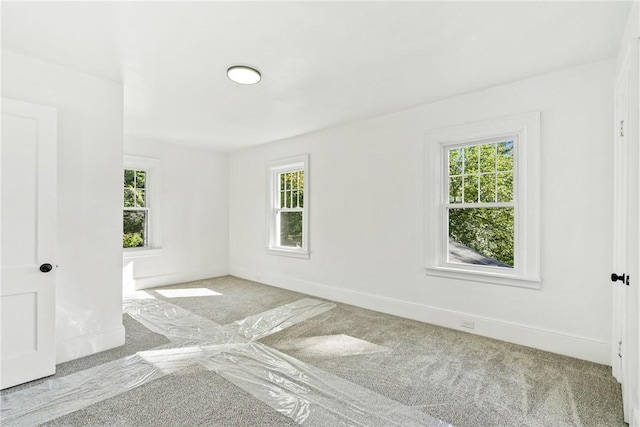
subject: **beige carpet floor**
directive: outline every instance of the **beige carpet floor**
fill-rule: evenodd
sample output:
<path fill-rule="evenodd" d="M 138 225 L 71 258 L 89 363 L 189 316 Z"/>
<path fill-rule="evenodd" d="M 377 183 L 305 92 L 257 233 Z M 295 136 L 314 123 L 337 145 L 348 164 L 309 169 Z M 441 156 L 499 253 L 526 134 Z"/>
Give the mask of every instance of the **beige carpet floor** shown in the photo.
<path fill-rule="evenodd" d="M 291 357 L 318 372 L 329 382 L 327 391 L 335 384 L 364 390 L 364 403 L 393 401 L 400 412 L 421 413 L 457 426 L 623 426 L 620 387 L 613 378 L 609 367 L 457 331 L 383 314 L 338 303 L 334 308 L 260 339 L 259 345 Z M 148 381 L 129 391 L 103 399 L 67 414 L 46 420 L 48 426 L 285 426 L 297 424 L 283 411 L 279 412 L 262 398 L 211 370 L 197 364 L 190 364 L 168 375 Z M 221 325 L 231 324 L 235 321 L 300 300 L 304 295 L 228 276 L 150 290 L 146 292 L 149 296 L 172 304 Z M 59 381 L 72 374 L 167 344 L 170 339 L 148 329 L 126 314 L 124 319 L 127 335 L 126 346 L 59 365 L 55 376 L 2 391 L 3 399 L 14 393 L 40 387 L 49 380 Z M 322 395 L 329 407 L 340 390 Z M 313 403 L 303 410 L 314 411 Z M 72 395 L 68 398 L 82 399 L 81 395 Z M 378 425 L 387 424 L 376 417 Z M 332 384 L 330 378 L 342 379 Z"/>

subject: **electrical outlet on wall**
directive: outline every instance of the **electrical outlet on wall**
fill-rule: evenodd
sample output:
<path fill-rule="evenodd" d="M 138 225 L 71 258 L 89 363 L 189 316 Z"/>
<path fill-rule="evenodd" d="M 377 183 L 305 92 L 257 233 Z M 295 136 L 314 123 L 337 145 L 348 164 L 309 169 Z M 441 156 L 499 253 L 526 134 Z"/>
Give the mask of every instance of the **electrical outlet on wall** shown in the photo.
<path fill-rule="evenodd" d="M 461 320 L 460 325 L 462 327 L 470 329 L 474 329 L 474 322 L 469 320 Z"/>

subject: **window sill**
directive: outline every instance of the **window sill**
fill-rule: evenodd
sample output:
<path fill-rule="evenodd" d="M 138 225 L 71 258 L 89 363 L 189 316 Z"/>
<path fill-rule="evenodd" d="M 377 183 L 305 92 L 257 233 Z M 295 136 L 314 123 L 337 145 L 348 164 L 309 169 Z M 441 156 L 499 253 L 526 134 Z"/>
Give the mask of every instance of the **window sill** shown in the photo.
<path fill-rule="evenodd" d="M 123 259 L 142 258 L 160 256 L 162 255 L 162 248 L 133 248 L 131 249 L 123 249 Z"/>
<path fill-rule="evenodd" d="M 529 277 L 496 273 L 463 270 L 449 267 L 438 266 L 436 267 L 425 267 L 425 274 L 429 276 L 434 276 L 469 281 L 479 282 L 500 285 L 518 287 L 532 289 L 541 289 L 541 279 L 538 277 Z"/>
<path fill-rule="evenodd" d="M 297 258 L 306 259 L 310 259 L 310 253 L 305 251 L 297 250 L 292 250 L 276 248 L 266 248 L 267 254 L 274 255 L 290 257 Z"/>

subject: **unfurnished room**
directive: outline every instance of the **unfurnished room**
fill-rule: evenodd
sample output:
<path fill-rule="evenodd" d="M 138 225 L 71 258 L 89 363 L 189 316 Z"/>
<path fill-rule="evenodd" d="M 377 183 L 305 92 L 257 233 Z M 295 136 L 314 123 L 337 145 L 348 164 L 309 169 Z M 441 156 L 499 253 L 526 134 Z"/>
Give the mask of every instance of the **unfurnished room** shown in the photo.
<path fill-rule="evenodd" d="M 4 426 L 513 426 L 640 427 L 640 3 L 636 1 L 226 1 L 1 1 L 1 142 L 0 423 Z"/>

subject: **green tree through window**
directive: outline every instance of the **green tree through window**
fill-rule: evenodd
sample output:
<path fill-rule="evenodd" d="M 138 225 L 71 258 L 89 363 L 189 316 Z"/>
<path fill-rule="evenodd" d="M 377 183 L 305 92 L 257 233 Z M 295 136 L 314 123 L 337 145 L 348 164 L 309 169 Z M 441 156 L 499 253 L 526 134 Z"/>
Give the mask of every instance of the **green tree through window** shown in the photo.
<path fill-rule="evenodd" d="M 148 246 L 147 226 L 149 209 L 147 199 L 147 172 L 142 170 L 124 169 L 124 199 L 123 222 L 123 248 L 127 248 L 144 247 Z"/>
<path fill-rule="evenodd" d="M 448 149 L 448 201 L 446 205 L 449 242 L 449 260 L 455 262 L 513 268 L 514 264 L 515 221 L 514 192 L 514 140 L 504 141 L 455 147 Z"/>
<path fill-rule="evenodd" d="M 304 195 L 304 170 L 298 170 L 296 171 L 284 172 L 279 174 L 279 193 L 280 207 L 279 211 L 280 233 L 280 246 L 301 248 L 302 246 Z"/>
<path fill-rule="evenodd" d="M 266 250 L 269 254 L 289 257 L 309 259 L 310 255 L 309 249 L 309 223 L 308 218 L 309 196 L 307 187 L 309 183 L 307 170 L 309 157 L 306 153 L 295 157 L 272 161 L 267 164 L 269 177 L 269 196 L 266 201 L 268 212 L 267 223 Z"/>

